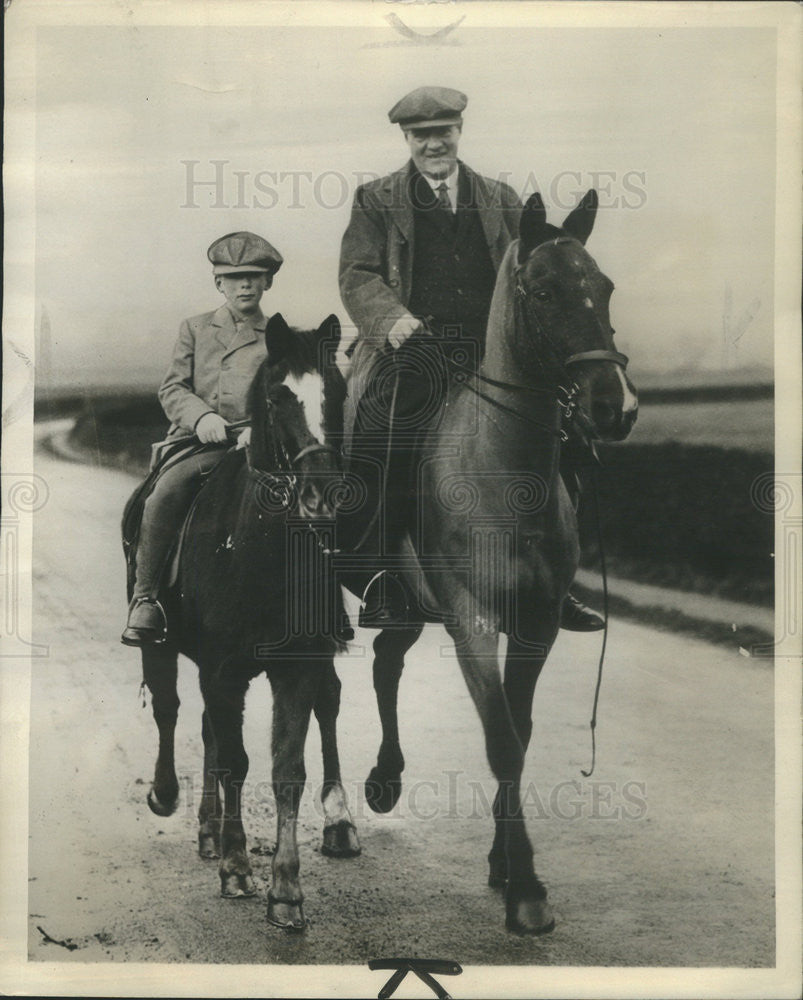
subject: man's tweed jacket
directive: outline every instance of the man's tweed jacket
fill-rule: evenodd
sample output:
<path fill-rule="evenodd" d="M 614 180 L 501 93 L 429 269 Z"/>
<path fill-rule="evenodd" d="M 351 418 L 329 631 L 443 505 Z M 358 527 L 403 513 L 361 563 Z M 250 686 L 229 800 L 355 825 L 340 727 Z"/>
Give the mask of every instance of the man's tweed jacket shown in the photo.
<path fill-rule="evenodd" d="M 364 389 L 374 363 L 386 346 L 388 333 L 398 318 L 406 314 L 411 294 L 414 233 L 414 212 L 410 197 L 410 179 L 413 166 L 410 160 L 402 169 L 358 188 L 353 203 L 351 218 L 342 240 L 339 276 L 341 297 L 348 313 L 358 330 L 349 376 L 350 390 L 348 424 L 353 418 L 353 409 Z M 473 203 L 476 207 L 494 267 L 497 271 L 508 246 L 517 235 L 522 204 L 514 191 L 507 184 L 480 176 L 460 161 L 459 168 L 469 178 Z"/>

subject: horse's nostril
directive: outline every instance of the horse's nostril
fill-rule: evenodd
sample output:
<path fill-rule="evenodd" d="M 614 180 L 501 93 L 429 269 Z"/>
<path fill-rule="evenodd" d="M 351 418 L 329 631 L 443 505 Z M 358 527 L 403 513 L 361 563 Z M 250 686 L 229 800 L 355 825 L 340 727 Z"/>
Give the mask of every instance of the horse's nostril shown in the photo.
<path fill-rule="evenodd" d="M 592 418 L 596 427 L 600 430 L 610 429 L 616 423 L 616 414 L 614 408 L 608 403 L 596 401 L 592 406 Z"/>

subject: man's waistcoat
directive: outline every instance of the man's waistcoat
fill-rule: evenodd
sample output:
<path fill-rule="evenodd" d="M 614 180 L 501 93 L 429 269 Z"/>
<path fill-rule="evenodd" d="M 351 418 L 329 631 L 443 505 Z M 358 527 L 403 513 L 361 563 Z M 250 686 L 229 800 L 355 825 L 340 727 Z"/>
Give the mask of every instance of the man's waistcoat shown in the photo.
<path fill-rule="evenodd" d="M 437 199 L 429 184 L 417 172 L 411 176 L 411 197 L 414 213 L 414 246 L 410 311 L 418 317 L 432 317 L 436 332 L 440 333 L 447 327 L 446 334 L 457 335 L 460 339 L 475 338 L 479 345 L 483 345 L 489 308 L 495 282 L 495 270 L 481 222 L 471 197 L 471 186 L 462 170 L 458 185 L 458 209 L 455 215 L 437 205 Z"/>

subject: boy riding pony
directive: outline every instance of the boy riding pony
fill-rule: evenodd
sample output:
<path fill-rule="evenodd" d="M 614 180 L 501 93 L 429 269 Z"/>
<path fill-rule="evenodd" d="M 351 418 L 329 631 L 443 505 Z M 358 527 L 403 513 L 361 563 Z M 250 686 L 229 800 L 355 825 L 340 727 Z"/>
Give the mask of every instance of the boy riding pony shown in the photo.
<path fill-rule="evenodd" d="M 227 451 L 229 424 L 245 420 L 248 390 L 259 367 L 266 356 L 265 336 L 266 320 L 259 306 L 263 293 L 269 289 L 284 258 L 266 239 L 249 232 L 236 232 L 217 239 L 208 249 L 216 286 L 227 302 L 218 309 L 183 321 L 170 365 L 157 396 L 171 424 L 168 441 L 195 436 L 205 447 L 165 468 L 144 504 L 136 557 L 136 579 L 122 643 L 138 647 L 164 639 L 166 628 L 165 614 L 158 599 L 162 578 L 170 558 L 174 542 L 203 479 L 220 461 Z M 251 429 L 242 430 L 238 444 L 246 445 Z"/>

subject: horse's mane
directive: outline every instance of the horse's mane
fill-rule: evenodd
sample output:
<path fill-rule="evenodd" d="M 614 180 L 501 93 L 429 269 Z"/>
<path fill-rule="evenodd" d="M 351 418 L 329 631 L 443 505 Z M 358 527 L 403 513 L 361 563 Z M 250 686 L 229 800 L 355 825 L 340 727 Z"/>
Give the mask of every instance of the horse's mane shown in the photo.
<path fill-rule="evenodd" d="M 269 321 L 266 328 L 266 343 L 268 355 L 255 376 L 248 393 L 247 410 L 252 423 L 251 450 L 255 463 L 267 460 L 271 450 L 266 434 L 268 400 L 290 374 L 299 378 L 308 373 L 317 373 L 322 377 L 323 393 L 322 416 L 326 443 L 339 452 L 342 444 L 344 421 L 345 381 L 334 360 L 334 356 L 340 333 L 339 319 L 333 314 L 326 318 L 317 330 L 303 330 L 289 326 L 278 312 Z"/>

